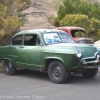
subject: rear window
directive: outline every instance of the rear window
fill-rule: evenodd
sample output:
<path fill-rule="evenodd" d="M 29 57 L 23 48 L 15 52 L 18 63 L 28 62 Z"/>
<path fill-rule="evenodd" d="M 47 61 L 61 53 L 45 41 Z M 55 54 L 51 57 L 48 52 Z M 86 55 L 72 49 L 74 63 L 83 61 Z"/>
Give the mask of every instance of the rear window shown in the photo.
<path fill-rule="evenodd" d="M 12 45 L 22 45 L 22 40 L 23 36 L 22 35 L 15 37 L 12 41 Z"/>

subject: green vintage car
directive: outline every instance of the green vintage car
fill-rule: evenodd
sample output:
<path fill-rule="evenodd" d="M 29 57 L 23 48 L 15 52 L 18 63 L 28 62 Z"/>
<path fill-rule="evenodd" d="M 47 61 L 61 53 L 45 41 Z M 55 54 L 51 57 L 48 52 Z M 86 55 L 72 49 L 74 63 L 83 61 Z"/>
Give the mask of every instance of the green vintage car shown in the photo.
<path fill-rule="evenodd" d="M 22 68 L 44 72 L 48 72 L 48 75 L 51 81 L 55 83 L 64 83 L 67 79 L 68 76 L 70 72 L 74 72 L 80 74 L 81 74 L 85 77 L 90 78 L 94 77 L 97 73 L 98 72 L 98 68 L 100 65 L 100 53 L 98 49 L 92 45 L 82 44 L 78 44 L 74 43 L 73 39 L 65 32 L 60 30 L 50 29 L 37 29 L 33 30 L 28 30 L 22 31 L 14 35 L 9 42 L 8 45 L 0 47 L 0 59 L 4 66 L 4 70 L 7 75 L 11 75 L 14 74 L 17 68 Z"/>

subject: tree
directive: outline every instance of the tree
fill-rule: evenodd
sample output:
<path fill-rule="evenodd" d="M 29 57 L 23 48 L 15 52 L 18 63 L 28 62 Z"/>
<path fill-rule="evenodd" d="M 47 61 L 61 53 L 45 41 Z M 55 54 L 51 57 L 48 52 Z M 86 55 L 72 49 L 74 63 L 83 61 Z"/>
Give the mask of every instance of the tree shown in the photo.
<path fill-rule="evenodd" d="M 81 27 L 85 28 L 86 31 L 89 31 L 88 28 L 90 26 L 90 22 L 88 16 L 84 15 L 76 14 L 68 14 L 70 15 L 66 15 L 60 22 L 60 26 L 72 26 Z M 88 27 L 87 28 L 87 26 L 88 26 Z"/>
<path fill-rule="evenodd" d="M 6 16 L 7 7 L 4 7 L 1 3 L 0 6 L 0 37 L 3 37 L 4 35 L 4 30 L 6 26 L 6 20 L 4 18 L 5 14 Z"/>
<path fill-rule="evenodd" d="M 6 15 L 7 11 L 7 7 L 1 4 L 0 5 L 0 37 L 3 37 L 5 35 L 11 35 L 21 24 L 18 17 L 16 16 L 11 16 L 7 17 Z"/>
<path fill-rule="evenodd" d="M 0 0 L 0 3 L 5 6 L 7 7 L 7 14 L 5 15 L 9 16 L 13 16 L 16 15 L 22 11 L 30 6 L 31 2 L 31 0 L 7 0 L 9 1 L 5 0 Z"/>
<path fill-rule="evenodd" d="M 99 18 L 100 14 L 100 4 L 97 2 L 92 3 L 91 1 L 83 0 L 64 0 L 63 3 L 64 4 L 59 7 L 57 19 L 60 21 L 62 18 L 66 16 L 66 14 L 84 14 L 88 16 L 90 20 L 92 18 L 99 19 L 100 21 L 100 16 Z"/>
<path fill-rule="evenodd" d="M 88 34 L 94 41 L 100 40 L 100 20 L 93 18 L 91 18 L 90 21 L 90 26 Z"/>
<path fill-rule="evenodd" d="M 20 26 L 21 24 L 21 20 L 22 22 L 21 17 L 21 12 L 28 7 L 29 7 L 30 3 L 31 5 L 31 0 L 10 0 L 6 1 L 4 0 L 0 0 L 0 37 L 2 37 L 6 35 L 8 36 L 9 34 L 9 36 L 15 33 Z"/>
<path fill-rule="evenodd" d="M 10 37 L 14 34 L 19 31 L 19 27 L 23 24 L 22 11 L 30 6 L 31 2 L 31 0 L 0 0 L 0 45 L 5 45 L 8 41 Z"/>

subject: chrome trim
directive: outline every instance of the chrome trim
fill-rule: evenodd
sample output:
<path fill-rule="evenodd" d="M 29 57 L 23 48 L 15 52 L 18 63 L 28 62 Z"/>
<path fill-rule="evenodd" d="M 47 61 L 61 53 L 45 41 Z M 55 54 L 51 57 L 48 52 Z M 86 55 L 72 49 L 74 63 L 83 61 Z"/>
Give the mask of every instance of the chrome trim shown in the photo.
<path fill-rule="evenodd" d="M 98 61 L 89 61 L 91 62 L 86 62 L 86 64 L 97 63 L 99 63 L 100 61 L 96 62 Z"/>
<path fill-rule="evenodd" d="M 81 60 L 78 65 L 82 64 L 82 61 L 84 60 L 87 62 L 84 62 L 86 63 L 82 65 L 92 64 L 96 64 L 100 63 L 100 56 L 97 51 L 94 56 L 95 57 L 88 57 L 81 59 Z M 85 60 L 92 60 L 93 59 L 97 59 L 93 61 L 87 61 Z"/>

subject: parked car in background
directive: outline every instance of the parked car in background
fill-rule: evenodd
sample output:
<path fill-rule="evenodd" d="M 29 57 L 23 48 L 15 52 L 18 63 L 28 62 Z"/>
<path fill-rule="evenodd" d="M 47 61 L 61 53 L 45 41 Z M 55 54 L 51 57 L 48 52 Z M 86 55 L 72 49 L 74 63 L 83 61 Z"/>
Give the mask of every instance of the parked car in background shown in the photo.
<path fill-rule="evenodd" d="M 93 44 L 94 43 L 93 39 L 87 37 L 87 35 L 84 29 L 79 27 L 57 27 L 56 29 L 65 31 L 66 32 L 74 39 L 76 43 L 89 44 Z"/>
<path fill-rule="evenodd" d="M 74 72 L 80 74 L 81 74 L 85 77 L 89 78 L 93 78 L 97 73 L 98 72 L 98 68 L 100 65 L 100 52 L 97 48 L 92 45 L 88 45 L 84 44 L 83 45 L 74 43 L 74 41 L 70 35 L 65 32 L 60 30 L 50 29 L 36 29 L 34 30 L 28 30 L 22 31 L 14 35 L 9 42 L 8 45 L 0 47 L 0 60 L 2 61 L 3 65 L 4 71 L 7 75 L 11 75 L 14 74 L 17 68 L 23 68 L 27 69 L 40 71 L 43 72 L 47 72 L 49 77 L 52 82 L 57 83 L 62 83 L 66 82 L 67 79 L 70 72 Z"/>

